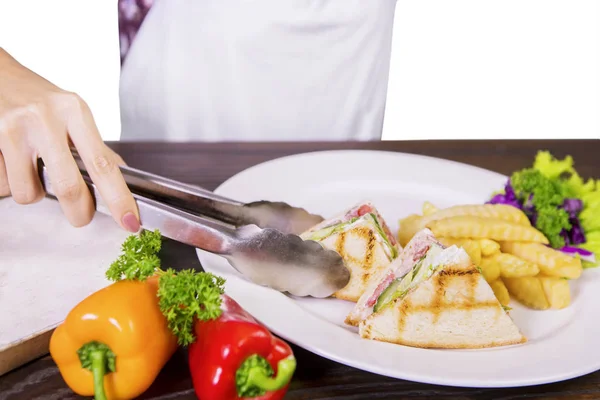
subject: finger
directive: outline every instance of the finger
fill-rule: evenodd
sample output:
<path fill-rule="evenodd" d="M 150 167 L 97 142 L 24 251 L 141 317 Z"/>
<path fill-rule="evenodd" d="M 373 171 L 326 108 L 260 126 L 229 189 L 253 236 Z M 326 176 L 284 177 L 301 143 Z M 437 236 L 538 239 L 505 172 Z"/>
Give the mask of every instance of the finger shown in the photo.
<path fill-rule="evenodd" d="M 69 148 L 66 138 L 66 131 L 58 135 L 55 130 L 44 135 L 45 139 L 39 149 L 40 155 L 46 166 L 53 191 L 59 201 L 62 211 L 72 226 L 79 227 L 84 226 L 88 224 L 92 221 L 95 210 L 93 200 L 89 190 L 84 181 Z"/>
<path fill-rule="evenodd" d="M 0 152 L 0 197 L 10 196 L 10 187 L 8 181 L 7 173 L 4 158 L 1 151 Z"/>
<path fill-rule="evenodd" d="M 83 100 L 75 96 L 70 100 L 72 104 L 67 127 L 70 137 L 87 169 L 88 173 L 95 184 L 115 220 L 125 229 L 132 232 L 137 232 L 140 228 L 138 209 L 131 193 L 127 186 L 118 166 L 120 162 L 115 154 L 102 140 L 90 110 Z"/>
<path fill-rule="evenodd" d="M 14 129 L 0 135 L 0 149 L 2 152 L 5 170 L 10 192 L 14 201 L 20 204 L 31 204 L 40 201 L 44 196 L 44 192 L 37 173 L 36 167 L 32 161 L 33 153 L 27 144 L 23 136 Z"/>

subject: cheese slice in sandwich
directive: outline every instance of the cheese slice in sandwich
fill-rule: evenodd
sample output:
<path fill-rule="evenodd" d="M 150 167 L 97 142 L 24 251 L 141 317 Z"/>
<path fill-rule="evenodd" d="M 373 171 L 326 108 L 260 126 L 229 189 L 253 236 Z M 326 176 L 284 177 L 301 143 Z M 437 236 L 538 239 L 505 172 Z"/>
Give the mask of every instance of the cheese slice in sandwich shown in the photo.
<path fill-rule="evenodd" d="M 379 294 L 372 308 L 367 308 L 358 324 L 359 335 L 363 338 L 422 348 L 470 349 L 519 344 L 528 341 L 524 336 L 495 296 L 492 289 L 464 250 L 456 246 L 445 248 L 432 238 L 431 232 L 426 229 L 417 234 L 412 240 L 417 239 L 414 243 L 408 242 L 405 252 L 411 244 L 417 249 L 422 249 L 423 238 L 430 243 L 424 254 L 420 256 L 411 269 L 402 276 L 395 277 L 383 290 L 378 289 Z M 365 294 L 371 299 L 375 293 Z M 414 258 L 421 253 L 413 253 Z M 385 274 L 383 278 L 389 280 Z"/>
<path fill-rule="evenodd" d="M 371 202 L 362 202 L 330 219 L 323 221 L 300 235 L 305 240 L 313 240 L 319 242 L 323 247 L 339 252 L 351 274 L 349 283 L 343 288 L 332 295 L 336 298 L 356 302 L 367 287 L 370 280 L 374 279 L 380 271 L 384 270 L 398 255 L 401 249 L 394 236 L 379 212 Z"/>

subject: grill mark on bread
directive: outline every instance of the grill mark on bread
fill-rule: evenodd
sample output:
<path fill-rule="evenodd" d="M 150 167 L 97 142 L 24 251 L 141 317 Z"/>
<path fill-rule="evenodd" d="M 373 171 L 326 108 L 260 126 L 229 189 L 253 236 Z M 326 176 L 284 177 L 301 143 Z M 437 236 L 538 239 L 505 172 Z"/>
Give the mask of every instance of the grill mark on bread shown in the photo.
<path fill-rule="evenodd" d="M 452 303 L 440 304 L 437 308 L 438 312 L 448 310 L 456 310 L 465 311 L 477 309 L 492 308 L 501 308 L 495 301 L 487 301 L 476 304 L 460 304 Z M 420 305 L 411 307 L 411 311 L 418 312 L 427 311 L 431 311 L 431 306 L 427 305 Z"/>
<path fill-rule="evenodd" d="M 367 248 L 365 253 L 365 257 L 363 263 L 363 270 L 369 270 L 372 266 L 374 259 L 374 250 L 376 242 L 375 236 L 372 230 L 366 229 L 362 229 L 359 235 L 362 237 L 367 236 Z"/>
<path fill-rule="evenodd" d="M 371 276 L 370 272 L 365 272 L 362 276 L 361 278 L 363 283 L 364 284 L 366 285 L 369 280 Z"/>
<path fill-rule="evenodd" d="M 453 269 L 449 268 L 447 269 L 442 269 L 439 273 L 440 276 L 458 276 L 473 275 L 478 273 L 478 271 L 476 268 L 462 269 Z"/>
<path fill-rule="evenodd" d="M 337 253 L 344 259 L 350 258 L 345 251 L 345 244 L 346 232 L 344 231 L 339 233 L 334 246 Z M 350 279 L 347 285 L 343 288 L 336 292 L 332 294 L 332 297 L 337 298 L 343 297 L 345 288 L 350 287 L 352 283 L 353 278 L 353 274 L 351 269 L 349 269 L 350 275 Z"/>
<path fill-rule="evenodd" d="M 467 304 L 472 305 L 470 306 L 475 306 L 476 302 L 476 288 L 479 282 L 480 276 L 477 274 L 472 273 L 468 275 L 467 274 L 468 284 L 466 296 L 467 298 Z"/>
<path fill-rule="evenodd" d="M 366 285 L 370 277 L 374 262 L 376 239 L 374 234 L 372 230 L 367 229 L 366 232 L 368 237 L 367 248 L 365 254 L 365 256 L 362 267 L 364 272 L 361 278 L 364 285 Z"/>
<path fill-rule="evenodd" d="M 409 300 L 405 298 L 403 302 L 400 305 L 398 323 L 398 331 L 401 332 L 404 330 L 406 323 L 406 318 L 409 314 L 409 312 L 411 309 L 411 304 Z"/>
<path fill-rule="evenodd" d="M 441 312 L 442 304 L 442 300 L 445 296 L 445 288 L 448 275 L 441 273 L 443 269 L 440 273 L 435 276 L 431 278 L 434 279 L 433 284 L 435 293 L 432 301 L 430 306 L 430 310 L 433 315 L 433 324 L 437 323 Z"/>
<path fill-rule="evenodd" d="M 336 252 L 338 252 L 342 258 L 347 258 L 348 256 L 345 251 L 345 246 L 346 232 L 344 231 L 340 232 L 336 241 L 335 246 Z"/>

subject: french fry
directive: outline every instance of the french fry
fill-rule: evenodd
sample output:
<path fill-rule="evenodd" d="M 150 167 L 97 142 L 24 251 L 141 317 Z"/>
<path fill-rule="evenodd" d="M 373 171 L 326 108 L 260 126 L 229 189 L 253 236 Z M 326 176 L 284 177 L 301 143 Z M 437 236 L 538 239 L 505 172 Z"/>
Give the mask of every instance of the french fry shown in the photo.
<path fill-rule="evenodd" d="M 471 260 L 475 265 L 479 265 L 481 261 L 481 250 L 478 242 L 476 241 L 468 240 L 470 241 L 465 241 L 457 246 L 463 248 L 467 253 L 471 259 Z"/>
<path fill-rule="evenodd" d="M 425 201 L 423 204 L 422 208 L 422 212 L 423 216 L 431 215 L 432 214 L 438 211 L 439 211 L 439 209 L 429 201 Z"/>
<path fill-rule="evenodd" d="M 481 251 L 479 241 L 475 240 L 468 239 L 464 239 L 448 238 L 442 237 L 437 239 L 445 246 L 448 247 L 455 245 L 458 247 L 462 247 L 469 256 L 471 260 L 475 265 L 479 265 L 481 261 Z"/>
<path fill-rule="evenodd" d="M 412 214 L 404 218 L 399 221 L 399 228 L 397 237 L 399 243 L 403 246 L 405 246 L 419 229 L 417 227 L 422 216 L 416 214 Z"/>
<path fill-rule="evenodd" d="M 502 280 L 497 279 L 489 283 L 495 295 L 498 300 L 503 306 L 507 306 L 510 302 L 510 296 L 508 290 Z"/>
<path fill-rule="evenodd" d="M 501 204 L 475 204 L 471 205 L 460 205 L 438 210 L 428 215 L 422 215 L 413 214 L 400 220 L 400 228 L 398 236 L 399 243 L 403 246 L 419 231 L 426 227 L 434 221 L 443 220 L 454 217 L 467 216 L 479 217 L 481 219 L 500 220 L 519 225 L 531 227 L 531 223 L 525 213 L 515 207 Z M 438 235 L 441 236 L 450 236 L 448 235 Z"/>
<path fill-rule="evenodd" d="M 569 281 L 563 278 L 549 277 L 541 275 L 534 277 L 510 278 L 503 278 L 504 283 L 508 289 L 509 293 L 526 306 L 536 309 L 563 309 L 570 305 L 571 299 Z"/>
<path fill-rule="evenodd" d="M 538 265 L 541 273 L 547 276 L 562 278 L 577 279 L 580 277 L 583 269 L 580 259 L 572 257 L 561 252 L 538 243 L 527 243 L 519 242 L 515 239 L 512 239 L 516 241 L 505 241 L 500 243 L 501 251 L 505 253 L 511 254 L 531 263 Z"/>
<path fill-rule="evenodd" d="M 490 239 L 485 238 L 483 239 L 479 239 L 479 242 L 482 256 L 489 256 L 500 251 L 500 244 L 497 242 Z"/>
<path fill-rule="evenodd" d="M 489 219 L 495 219 L 502 220 L 525 226 L 532 226 L 528 218 L 524 212 L 515 207 L 501 204 L 478 204 L 476 205 L 460 205 L 438 210 L 438 211 L 423 218 L 425 224 L 435 220 L 446 219 L 446 218 L 462 216 L 471 216 Z"/>
<path fill-rule="evenodd" d="M 482 257 L 481 261 L 479 265 L 482 271 L 482 274 L 488 283 L 494 282 L 500 278 L 500 268 L 498 264 L 493 260 L 488 257 Z"/>
<path fill-rule="evenodd" d="M 497 241 L 522 241 L 535 242 L 547 244 L 548 240 L 540 231 L 531 226 L 520 225 L 516 223 L 503 220 L 486 218 L 475 216 L 457 216 L 429 222 L 426 226 L 438 237 L 466 238 L 479 239 L 491 239 Z"/>
<path fill-rule="evenodd" d="M 546 296 L 551 308 L 556 309 L 560 309 L 568 307 L 570 304 L 571 299 L 569 281 L 561 278 L 540 276 L 540 280 Z"/>
<path fill-rule="evenodd" d="M 504 278 L 502 279 L 510 295 L 525 306 L 538 310 L 545 310 L 550 308 L 550 304 L 547 298 L 541 281 L 538 277 L 528 276 L 529 277 L 511 278 Z"/>
<path fill-rule="evenodd" d="M 504 278 L 513 278 L 529 276 L 536 276 L 540 271 L 538 266 L 513 255 L 500 252 L 485 258 L 498 266 L 500 271 L 500 276 Z"/>

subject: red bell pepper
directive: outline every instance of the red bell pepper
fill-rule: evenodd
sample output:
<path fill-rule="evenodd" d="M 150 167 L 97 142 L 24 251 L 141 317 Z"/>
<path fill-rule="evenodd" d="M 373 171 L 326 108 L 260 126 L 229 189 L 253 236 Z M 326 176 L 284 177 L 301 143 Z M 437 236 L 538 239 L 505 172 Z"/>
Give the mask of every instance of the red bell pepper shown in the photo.
<path fill-rule="evenodd" d="M 189 345 L 189 366 L 196 395 L 201 400 L 276 400 L 283 399 L 296 368 L 296 360 L 289 345 L 271 334 L 269 330 L 257 321 L 236 302 L 223 293 L 221 307 L 222 313 L 217 319 L 195 322 L 194 329 L 196 340 Z"/>

